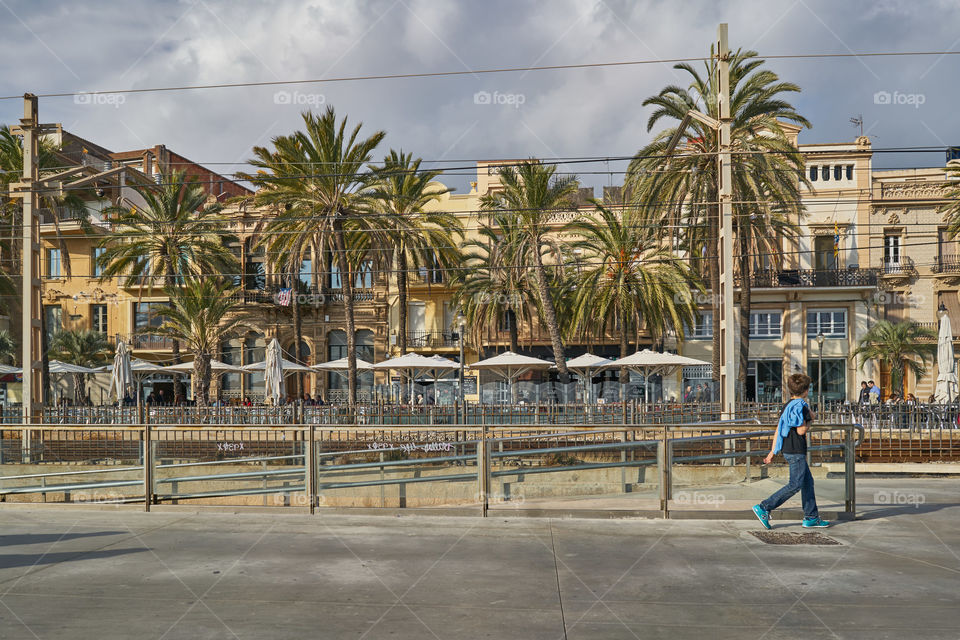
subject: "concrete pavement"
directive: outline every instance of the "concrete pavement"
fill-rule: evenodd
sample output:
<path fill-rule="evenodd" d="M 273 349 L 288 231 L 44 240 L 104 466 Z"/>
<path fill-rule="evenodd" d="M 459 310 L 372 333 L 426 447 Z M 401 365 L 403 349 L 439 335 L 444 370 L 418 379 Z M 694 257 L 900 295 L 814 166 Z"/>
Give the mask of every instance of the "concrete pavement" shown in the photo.
<path fill-rule="evenodd" d="M 861 520 L 841 523 L 823 532 L 842 543 L 837 546 L 780 546 L 764 544 L 749 533 L 760 526 L 752 520 L 622 520 L 305 515 L 279 511 L 230 513 L 170 507 L 147 514 L 127 508 L 0 506 L 0 639 L 258 638 L 542 638 L 546 639 L 629 638 L 957 638 L 960 634 L 960 510 L 952 479 L 895 479 L 860 482 Z M 912 504 L 870 503 L 882 490 L 915 497 Z M 802 531 L 796 522 L 774 523 L 782 531 Z"/>

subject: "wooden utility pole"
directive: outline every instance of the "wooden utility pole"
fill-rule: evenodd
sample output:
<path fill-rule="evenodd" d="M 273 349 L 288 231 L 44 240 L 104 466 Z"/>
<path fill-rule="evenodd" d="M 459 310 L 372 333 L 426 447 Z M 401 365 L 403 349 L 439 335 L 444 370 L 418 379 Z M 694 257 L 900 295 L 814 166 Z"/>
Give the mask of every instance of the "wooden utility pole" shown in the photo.
<path fill-rule="evenodd" d="M 40 125 L 38 115 L 38 98 L 32 94 L 24 94 L 24 115 L 19 125 L 12 129 L 12 134 L 23 137 L 22 152 L 23 159 L 21 182 L 11 185 L 11 189 L 22 201 L 21 251 L 22 267 L 22 411 L 24 426 L 38 421 L 42 409 L 41 356 L 42 335 L 41 328 L 42 295 L 40 278 L 39 209 L 38 191 L 40 187 L 39 162 L 40 138 L 42 134 L 59 130 L 58 125 Z M 22 444 L 25 457 L 29 458 L 29 432 L 25 431 Z"/>
<path fill-rule="evenodd" d="M 720 271 L 720 394 L 722 419 L 732 419 L 736 417 L 735 406 L 737 355 L 735 351 L 735 335 L 738 323 L 735 315 L 733 271 L 734 267 L 733 242 L 733 219 L 732 202 L 733 192 L 731 162 L 731 128 L 730 99 L 728 25 L 723 23 L 718 26 L 716 50 L 717 59 L 718 91 L 717 97 L 719 121 L 718 177 L 719 183 L 720 247 L 719 251 Z"/>

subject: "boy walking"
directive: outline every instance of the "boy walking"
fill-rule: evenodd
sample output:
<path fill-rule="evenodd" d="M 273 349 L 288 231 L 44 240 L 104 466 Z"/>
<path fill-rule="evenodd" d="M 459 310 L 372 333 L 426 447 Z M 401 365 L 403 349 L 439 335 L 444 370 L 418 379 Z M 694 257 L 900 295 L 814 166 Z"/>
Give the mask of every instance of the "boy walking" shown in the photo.
<path fill-rule="evenodd" d="M 798 373 L 788 377 L 787 386 L 792 398 L 781 414 L 771 451 L 763 460 L 764 464 L 770 464 L 775 454 L 781 451 L 789 466 L 789 480 L 787 484 L 768 498 L 753 507 L 753 511 L 764 527 L 770 529 L 770 512 L 780 506 L 799 491 L 801 495 L 804 515 L 802 526 L 806 528 L 828 527 L 829 523 L 819 517 L 814 490 L 814 481 L 806 461 L 807 445 L 805 436 L 814 417 L 806 401 L 809 391 L 811 377 Z"/>

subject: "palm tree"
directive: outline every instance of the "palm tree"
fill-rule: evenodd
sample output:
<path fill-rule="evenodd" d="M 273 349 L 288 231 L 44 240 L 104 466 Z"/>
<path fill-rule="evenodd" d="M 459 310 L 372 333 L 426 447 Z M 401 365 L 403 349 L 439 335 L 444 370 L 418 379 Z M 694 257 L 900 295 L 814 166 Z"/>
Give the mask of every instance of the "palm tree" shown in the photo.
<path fill-rule="evenodd" d="M 160 327 L 148 329 L 152 333 L 167 337 L 183 343 L 194 356 L 193 373 L 195 399 L 197 406 L 208 406 L 211 377 L 210 360 L 224 342 L 237 332 L 239 328 L 246 325 L 245 319 L 235 313 L 237 303 L 232 294 L 234 286 L 227 279 L 210 277 L 188 277 L 179 285 L 166 287 L 166 293 L 171 300 L 158 311 L 164 320 Z"/>
<path fill-rule="evenodd" d="M 9 330 L 3 329 L 5 330 L 0 330 L 0 362 L 14 362 L 19 343 L 15 341 Z"/>
<path fill-rule="evenodd" d="M 533 258 L 532 272 L 536 286 L 542 318 L 549 332 L 557 368 L 564 381 L 570 376 L 567 368 L 560 326 L 553 297 L 550 290 L 550 281 L 544 261 L 545 253 L 558 259 L 560 252 L 559 244 L 547 234 L 559 234 L 565 230 L 566 225 L 554 225 L 551 218 L 559 211 L 571 208 L 571 198 L 576 193 L 578 184 L 575 176 L 555 177 L 556 165 L 544 165 L 531 160 L 501 168 L 499 175 L 502 189 L 493 191 L 481 197 L 481 208 L 490 211 L 500 211 L 516 217 L 520 230 L 516 240 L 519 248 L 515 249 L 515 256 L 528 255 Z M 513 264 L 517 269 L 531 269 L 529 264 Z M 559 265 L 563 262 L 555 259 L 554 264 Z"/>
<path fill-rule="evenodd" d="M 239 263 L 228 246 L 232 236 L 224 233 L 224 223 L 220 215 L 222 205 L 210 201 L 201 184 L 182 170 L 164 174 L 160 184 L 145 184 L 132 187 L 146 202 L 146 207 L 113 207 L 105 211 L 116 216 L 113 234 L 103 237 L 99 246 L 105 249 L 97 260 L 102 269 L 101 280 L 127 277 L 141 285 L 141 296 L 144 286 L 151 294 L 159 282 L 166 290 L 182 282 L 186 278 L 208 276 L 212 274 L 240 274 Z M 183 394 L 178 375 L 174 378 L 174 401 L 179 402 Z M 175 337 L 171 344 L 174 362 L 179 363 L 180 343 Z"/>
<path fill-rule="evenodd" d="M 407 325 L 408 277 L 410 268 L 443 269 L 447 271 L 457 264 L 459 256 L 454 240 L 462 234 L 462 225 L 453 213 L 438 211 L 424 211 L 425 207 L 451 190 L 432 182 L 443 172 L 436 170 L 420 170 L 421 158 L 413 159 L 412 155 L 391 149 L 381 166 L 375 168 L 376 182 L 366 194 L 372 209 L 381 216 L 381 224 L 389 224 L 391 265 L 396 267 L 399 311 L 398 345 L 402 355 L 407 352 Z"/>
<path fill-rule="evenodd" d="M 732 172 L 734 199 L 735 253 L 741 281 L 740 330 L 741 334 L 740 377 L 744 382 L 749 349 L 750 277 L 757 266 L 779 266 L 783 236 L 797 233 L 793 221 L 803 215 L 799 184 L 807 184 L 802 157 L 783 126 L 783 121 L 810 126 L 781 95 L 801 91 L 796 84 L 781 81 L 775 73 L 765 68 L 755 52 L 738 50 L 730 59 Z M 681 152 L 664 162 L 668 144 L 678 130 L 676 125 L 659 132 L 651 143 L 637 153 L 629 167 L 625 186 L 634 202 L 648 211 L 650 223 L 658 225 L 677 247 L 685 250 L 697 272 L 707 275 L 710 291 L 719 293 L 718 239 L 719 228 L 716 151 L 719 147 L 718 131 L 694 119 L 680 133 L 686 143 Z M 656 107 L 647 122 L 648 131 L 663 119 L 680 122 L 689 110 L 697 110 L 719 120 L 716 63 L 712 56 L 701 75 L 687 62 L 674 67 L 689 74 L 691 81 L 687 88 L 672 84 L 642 103 Z M 720 359 L 719 330 L 713 332 L 713 376 L 719 380 Z M 715 294 L 713 302 L 714 328 L 719 328 L 720 301 Z"/>
<path fill-rule="evenodd" d="M 67 363 L 90 368 L 94 368 L 105 364 L 113 354 L 113 349 L 104 334 L 91 330 L 90 329 L 60 331 L 52 337 L 49 347 L 49 353 L 57 359 Z M 74 401 L 76 405 L 85 404 L 87 400 L 85 392 L 87 374 L 79 373 L 73 373 L 74 387 Z"/>
<path fill-rule="evenodd" d="M 491 224 L 480 224 L 478 236 L 466 240 L 463 245 L 462 268 L 455 271 L 452 283 L 454 290 L 454 301 L 461 310 L 477 344 L 484 328 L 499 326 L 505 317 L 508 323 L 510 351 L 519 351 L 518 323 L 522 321 L 531 326 L 534 319 L 533 310 L 537 308 L 538 300 L 535 284 L 527 267 L 517 268 L 516 264 L 529 265 L 532 259 L 528 254 L 520 256 L 514 255 L 528 246 L 521 242 L 522 230 L 516 218 L 508 214 L 496 214 Z"/>
<path fill-rule="evenodd" d="M 599 335 L 612 326 L 619 327 L 621 358 L 628 356 L 628 337 L 645 327 L 654 341 L 661 339 L 670 330 L 682 340 L 686 327 L 694 326 L 696 307 L 691 291 L 702 291 L 702 287 L 688 264 L 659 242 L 656 231 L 642 223 L 643 213 L 635 207 L 625 207 L 619 214 L 607 206 L 596 202 L 596 217 L 572 223 L 571 230 L 581 238 L 574 242 L 575 247 L 581 249 L 586 268 L 579 275 L 574 308 L 574 328 L 584 327 Z"/>
<path fill-rule="evenodd" d="M 265 227 L 263 245 L 275 255 L 284 255 L 284 246 L 293 247 L 287 253 L 299 269 L 298 252 L 308 245 L 320 256 L 331 255 L 336 263 L 345 307 L 347 342 L 349 403 L 355 404 L 357 379 L 355 344 L 354 275 L 350 262 L 349 232 L 363 229 L 370 234 L 386 234 L 382 226 L 363 211 L 361 191 L 370 186 L 373 175 L 363 169 L 386 134 L 380 130 L 364 139 L 360 138 L 361 123 L 348 132 L 346 117 L 338 123 L 333 107 L 328 107 L 320 117 L 308 112 L 302 113 L 305 129 L 291 135 L 272 138 L 273 150 L 255 146 L 250 164 L 259 169 L 255 174 L 237 174 L 259 188 L 252 201 L 257 205 L 272 207 L 278 210 L 277 216 Z M 295 338 L 299 356 L 300 338 L 298 334 Z"/>
<path fill-rule="evenodd" d="M 926 374 L 926 365 L 928 360 L 933 361 L 937 352 L 937 333 L 912 321 L 893 323 L 883 320 L 873 325 L 860 341 L 853 355 L 859 357 L 861 369 L 868 360 L 888 363 L 891 373 L 891 385 L 899 388 L 901 398 L 904 397 L 906 371 L 912 371 L 918 381 Z"/>

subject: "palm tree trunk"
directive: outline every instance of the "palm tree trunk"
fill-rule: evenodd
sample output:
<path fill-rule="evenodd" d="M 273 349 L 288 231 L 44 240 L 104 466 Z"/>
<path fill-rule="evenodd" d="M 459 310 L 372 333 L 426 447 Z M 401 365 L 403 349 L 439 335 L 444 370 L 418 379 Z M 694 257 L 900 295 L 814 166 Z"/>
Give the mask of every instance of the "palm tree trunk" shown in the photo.
<path fill-rule="evenodd" d="M 84 404 L 84 393 L 83 393 L 85 385 L 84 374 L 78 373 L 73 373 L 74 389 L 74 403 L 76 406 L 80 406 Z"/>
<path fill-rule="evenodd" d="M 398 266 L 397 280 L 399 313 L 398 344 L 401 356 L 407 352 L 407 335 L 408 313 L 407 303 L 408 297 L 408 288 L 407 257 L 404 248 L 400 245 L 397 262 Z"/>
<path fill-rule="evenodd" d="M 747 221 L 742 221 L 739 228 L 740 260 L 740 278 L 741 282 L 739 328 L 740 336 L 739 361 L 739 368 L 737 380 L 741 400 L 745 399 L 747 374 L 749 361 L 751 300 L 752 291 L 751 286 L 752 271 L 751 266 L 752 262 L 749 249 L 751 243 L 749 238 L 750 230 Z"/>
<path fill-rule="evenodd" d="M 181 376 L 175 373 L 173 376 L 173 405 L 180 405 L 185 397 Z M 180 364 L 182 361 L 180 354 L 180 343 L 178 339 L 172 337 L 171 344 L 171 348 L 173 364 Z M 175 274 L 173 270 L 172 261 L 167 258 L 166 281 L 168 286 L 173 286 L 175 283 Z"/>
<path fill-rule="evenodd" d="M 567 383 L 569 379 L 569 372 L 566 365 L 565 354 L 553 301 L 549 291 L 546 272 L 539 249 L 539 242 L 536 242 L 534 252 L 538 291 L 544 311 L 544 317 L 550 336 L 556 364 L 562 383 Z"/>
<path fill-rule="evenodd" d="M 341 278 L 341 286 L 344 298 L 347 341 L 348 377 L 348 403 L 351 407 L 356 404 L 357 390 L 357 370 L 355 340 L 355 325 L 352 275 L 347 258 L 342 223 L 338 218 L 334 223 L 335 246 Z"/>
<path fill-rule="evenodd" d="M 294 359 L 298 364 L 302 364 L 302 355 L 301 351 L 302 335 L 302 313 L 297 298 L 297 286 L 299 275 L 299 265 L 291 265 L 291 271 L 290 275 L 291 279 L 292 291 L 291 307 L 294 333 L 294 345 L 292 352 Z M 303 374 L 299 372 L 294 377 L 295 381 L 294 390 L 295 398 L 301 398 L 303 393 Z"/>
<path fill-rule="evenodd" d="M 209 392 L 211 381 L 211 372 L 210 361 L 211 357 L 209 353 L 196 353 L 193 368 L 193 377 L 195 381 L 195 399 L 197 407 L 206 408 L 209 404 Z"/>
<path fill-rule="evenodd" d="M 625 319 L 627 314 L 622 310 L 618 311 L 620 327 L 620 359 L 627 357 L 629 348 L 628 335 Z M 619 370 L 620 392 L 621 402 L 626 402 L 626 386 L 628 379 L 629 373 L 627 368 L 621 367 Z"/>
<path fill-rule="evenodd" d="M 506 311 L 510 314 L 509 338 L 510 340 L 510 350 L 515 353 L 519 350 L 519 339 L 517 321 L 517 314 L 511 310 Z"/>

